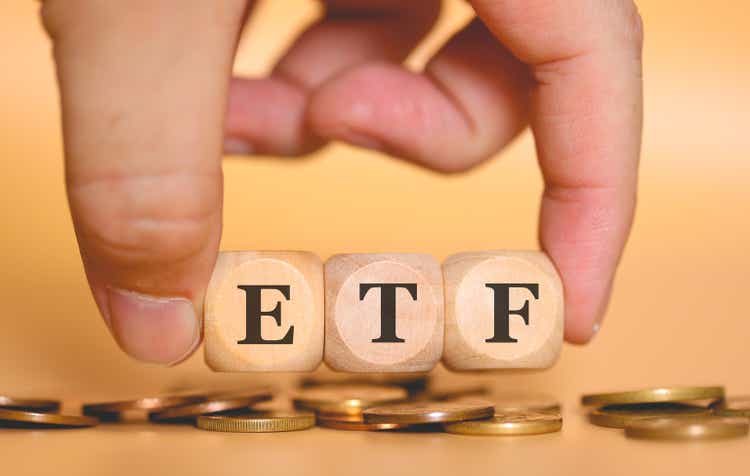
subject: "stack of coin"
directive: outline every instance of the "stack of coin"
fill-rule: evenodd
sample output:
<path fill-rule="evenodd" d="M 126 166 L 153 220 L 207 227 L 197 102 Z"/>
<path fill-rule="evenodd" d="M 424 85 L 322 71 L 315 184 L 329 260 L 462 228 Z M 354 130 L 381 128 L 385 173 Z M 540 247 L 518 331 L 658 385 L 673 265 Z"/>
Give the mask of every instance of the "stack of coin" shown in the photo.
<path fill-rule="evenodd" d="M 58 413 L 62 404 L 57 400 L 20 398 L 5 396 L 0 396 L 0 426 L 5 427 L 38 429 L 43 428 L 80 428 L 96 426 L 100 421 L 96 418 L 87 416 L 71 415 L 65 415 Z"/>
<path fill-rule="evenodd" d="M 216 395 L 196 402 L 190 402 L 150 412 L 149 419 L 154 422 L 169 423 L 194 422 L 200 416 L 220 414 L 224 413 L 250 411 L 255 404 L 271 400 L 273 396 L 271 392 L 264 389 L 254 391 L 249 391 L 242 394 Z"/>
<path fill-rule="evenodd" d="M 562 424 L 559 404 L 551 398 L 531 395 L 502 395 L 493 397 L 488 387 L 481 385 L 443 385 L 431 382 L 423 392 L 408 394 L 395 386 L 332 383 L 316 385 L 308 381 L 293 399 L 296 408 L 315 411 L 318 426 L 335 429 L 363 431 L 408 429 L 417 431 L 436 430 L 459 434 L 488 435 L 517 435 L 546 433 L 558 431 Z"/>
<path fill-rule="evenodd" d="M 363 418 L 363 412 L 368 408 L 379 405 L 406 401 L 409 397 L 408 391 L 401 387 L 380 385 L 350 384 L 331 384 L 305 388 L 299 391 L 293 398 L 293 402 L 296 408 L 316 412 L 318 426 L 342 430 L 370 431 L 379 430 L 390 430 L 404 428 L 404 424 L 390 423 L 383 424 L 365 422 Z"/>
<path fill-rule="evenodd" d="M 728 438 L 747 435 L 750 426 L 748 418 L 750 412 L 742 414 L 742 407 L 746 400 L 738 400 L 734 402 L 735 407 L 724 398 L 724 388 L 719 386 L 707 387 L 673 387 L 653 388 L 633 391 L 584 395 L 581 401 L 584 406 L 591 407 L 588 413 L 589 422 L 599 426 L 624 429 L 627 437 L 656 440 L 694 440 Z M 705 401 L 714 401 L 708 406 L 696 404 Z"/>
<path fill-rule="evenodd" d="M 286 402 L 272 400 L 274 396 L 267 388 L 243 392 L 171 395 L 130 400 L 87 404 L 83 406 L 84 413 L 108 421 L 119 421 L 135 418 L 141 419 L 146 415 L 151 422 L 166 423 L 194 423 L 198 428 L 210 431 L 251 433 L 288 431 L 306 429 L 315 425 L 314 414 L 283 410 Z M 276 408 L 269 410 L 260 410 L 256 406 L 263 402 L 273 403 Z"/>

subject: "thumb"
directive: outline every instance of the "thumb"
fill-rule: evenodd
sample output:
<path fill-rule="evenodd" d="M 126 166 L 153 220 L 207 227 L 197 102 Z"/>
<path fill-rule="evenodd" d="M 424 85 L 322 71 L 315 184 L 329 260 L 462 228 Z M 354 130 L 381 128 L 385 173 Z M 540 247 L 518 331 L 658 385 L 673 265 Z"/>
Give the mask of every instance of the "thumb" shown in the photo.
<path fill-rule="evenodd" d="M 245 2 L 236 0 L 219 2 L 167 0 L 138 0 L 127 2 L 48 0 L 42 8 L 42 20 L 53 41 L 62 106 L 67 190 L 73 220 L 86 273 L 97 304 L 115 339 L 126 353 L 139 360 L 172 365 L 189 356 L 200 343 L 203 294 L 216 258 L 221 229 L 222 178 L 221 171 L 222 128 L 231 65 Z"/>

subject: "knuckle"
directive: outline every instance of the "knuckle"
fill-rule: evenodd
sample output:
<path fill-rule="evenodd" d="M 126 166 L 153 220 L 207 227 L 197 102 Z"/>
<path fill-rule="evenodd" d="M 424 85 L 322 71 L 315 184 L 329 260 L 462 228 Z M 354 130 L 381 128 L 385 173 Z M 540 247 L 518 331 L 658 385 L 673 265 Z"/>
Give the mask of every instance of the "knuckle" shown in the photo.
<path fill-rule="evenodd" d="M 115 264 L 125 264 L 129 266 L 154 265 L 184 261 L 198 254 L 213 242 L 220 226 L 221 193 L 217 177 L 188 174 L 170 174 L 169 176 L 99 177 L 89 181 L 68 183 L 68 193 L 77 234 L 88 255 L 98 257 Z"/>

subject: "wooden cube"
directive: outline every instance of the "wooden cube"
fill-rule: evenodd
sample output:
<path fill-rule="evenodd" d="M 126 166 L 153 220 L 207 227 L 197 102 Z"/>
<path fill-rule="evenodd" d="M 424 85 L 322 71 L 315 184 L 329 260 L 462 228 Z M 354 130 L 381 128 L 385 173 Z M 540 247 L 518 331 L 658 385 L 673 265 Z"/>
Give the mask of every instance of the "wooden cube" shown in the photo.
<path fill-rule="evenodd" d="M 242 251 L 220 253 L 206 294 L 204 311 L 205 357 L 207 363 L 213 370 L 238 372 L 247 371 L 312 371 L 321 363 L 324 343 L 323 266 L 321 260 L 310 252 L 264 252 Z"/>
<path fill-rule="evenodd" d="M 331 257 L 325 264 L 326 330 L 325 361 L 333 370 L 353 372 L 418 372 L 432 370 L 442 355 L 444 323 L 442 277 L 439 264 L 432 256 L 420 254 L 344 254 Z"/>
<path fill-rule="evenodd" d="M 531 251 L 464 252 L 450 257 L 443 264 L 446 300 L 445 351 L 443 357 L 444 365 L 453 370 L 498 369 L 538 369 L 550 367 L 558 359 L 563 339 L 564 315 L 563 286 L 554 266 L 544 253 Z"/>

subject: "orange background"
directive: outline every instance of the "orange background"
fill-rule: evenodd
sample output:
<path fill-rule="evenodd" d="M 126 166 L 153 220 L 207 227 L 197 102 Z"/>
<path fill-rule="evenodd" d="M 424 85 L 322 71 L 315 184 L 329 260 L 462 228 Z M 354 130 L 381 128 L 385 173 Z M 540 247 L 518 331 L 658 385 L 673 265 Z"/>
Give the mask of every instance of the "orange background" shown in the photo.
<path fill-rule="evenodd" d="M 738 472 L 744 471 L 748 440 L 704 445 L 653 445 L 625 440 L 620 433 L 585 424 L 575 401 L 581 393 L 658 384 L 725 384 L 731 394 L 749 393 L 750 317 L 746 308 L 750 273 L 750 132 L 750 41 L 746 0 L 675 1 L 643 0 L 639 2 L 646 26 L 645 78 L 646 114 L 639 207 L 633 233 L 622 263 L 609 313 L 599 336 L 587 347 L 566 346 L 557 367 L 543 373 L 460 377 L 465 380 L 485 379 L 500 388 L 537 389 L 558 396 L 567 407 L 564 434 L 512 440 L 465 438 L 439 434 L 379 435 L 314 430 L 297 434 L 260 436 L 207 434 L 188 428 L 110 427 L 74 432 L 25 432 L 0 430 L 0 464 L 23 463 L 38 470 L 52 464 L 62 473 L 130 472 L 153 462 L 185 472 L 204 470 L 282 472 L 323 467 L 327 473 L 349 472 L 356 463 L 364 471 L 411 469 L 444 470 L 553 469 L 578 473 L 630 473 L 646 460 L 668 473 L 718 469 L 719 462 Z M 166 369 L 135 363 L 119 351 L 98 316 L 86 284 L 65 200 L 59 115 L 50 46 L 38 23 L 36 2 L 12 0 L 0 3 L 0 211 L 3 225 L 0 288 L 4 306 L 0 339 L 0 393 L 65 397 L 78 400 L 129 396 L 180 388 L 262 380 L 284 380 L 289 377 L 214 374 L 203 365 L 202 350 L 178 368 Z M 372 153 L 336 144 L 305 160 L 233 159 L 226 161 L 224 249 L 308 249 L 325 258 L 335 252 L 378 251 L 429 252 L 441 259 L 455 252 L 478 249 L 536 247 L 536 222 L 541 183 L 528 133 L 495 160 L 467 174 L 445 177 Z M 318 12 L 314 3 L 306 0 L 280 0 L 261 4 L 237 56 L 238 73 L 263 74 L 299 28 Z M 411 60 L 416 66 L 471 14 L 466 4 L 450 1 L 438 28 Z"/>

